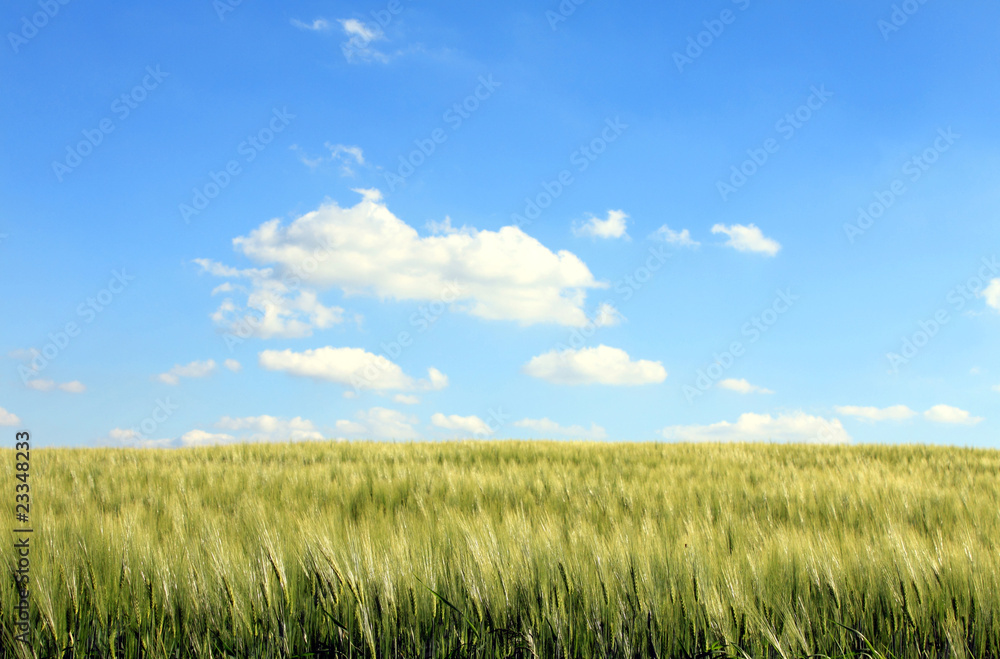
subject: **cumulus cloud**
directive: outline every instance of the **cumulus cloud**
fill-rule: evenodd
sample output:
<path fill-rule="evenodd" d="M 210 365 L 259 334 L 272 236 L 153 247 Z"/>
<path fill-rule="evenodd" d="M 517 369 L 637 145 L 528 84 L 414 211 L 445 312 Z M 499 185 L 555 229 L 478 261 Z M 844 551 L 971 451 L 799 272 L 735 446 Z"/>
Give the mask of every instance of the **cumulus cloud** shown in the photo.
<path fill-rule="evenodd" d="M 897 405 L 884 408 L 853 406 L 836 406 L 835 409 L 839 414 L 850 416 L 867 421 L 882 421 L 886 420 L 899 421 L 908 419 L 916 415 L 916 412 L 904 405 Z"/>
<path fill-rule="evenodd" d="M 200 259 L 206 271 L 231 277 L 242 276 L 277 287 L 288 273 L 298 273 L 304 262 L 310 261 L 310 271 L 299 275 L 312 289 L 339 288 L 344 295 L 367 295 L 386 300 L 443 302 L 454 310 L 490 320 L 512 320 L 524 325 L 547 323 L 581 327 L 589 322 L 583 308 L 588 288 L 606 288 L 608 284 L 596 281 L 587 266 L 569 251 L 553 252 L 517 227 L 509 226 L 492 231 L 470 228 L 421 237 L 416 230 L 392 214 L 382 202 L 378 190 L 358 190 L 364 196 L 357 205 L 344 209 L 331 201 L 283 226 L 278 218 L 264 223 L 247 235 L 234 239 L 235 248 L 253 261 L 271 267 L 242 271 Z M 235 309 L 220 308 L 219 317 L 230 318 Z M 302 335 L 316 323 L 314 318 L 295 335 Z M 331 324 L 337 317 L 332 312 L 327 319 Z M 300 299 L 307 293 L 299 286 Z M 280 335 L 273 331 L 261 335 Z"/>
<path fill-rule="evenodd" d="M 718 387 L 742 394 L 749 394 L 753 393 L 764 394 L 773 394 L 773 391 L 750 383 L 745 379 L 737 379 L 730 378 L 722 380 L 718 383 Z"/>
<path fill-rule="evenodd" d="M 17 426 L 21 424 L 20 418 L 14 414 L 8 411 L 4 408 L 0 406 L 0 426 Z"/>
<path fill-rule="evenodd" d="M 555 384 L 578 385 L 593 384 L 616 385 L 639 385 L 660 383 L 666 379 L 667 373 L 661 362 L 642 360 L 633 361 L 624 350 L 602 345 L 593 348 L 554 350 L 532 358 L 522 369 L 526 374 Z"/>
<path fill-rule="evenodd" d="M 929 420 L 935 422 L 948 424 L 969 425 L 974 425 L 984 420 L 982 417 L 972 417 L 968 411 L 955 407 L 941 404 L 933 406 L 924 412 L 924 417 Z"/>
<path fill-rule="evenodd" d="M 396 439 L 401 440 L 418 438 L 419 434 L 413 426 L 418 421 L 416 417 L 394 410 L 378 407 L 374 407 L 366 411 L 359 411 L 355 416 L 355 420 L 337 420 L 335 427 L 337 432 L 342 435 L 379 439 Z"/>
<path fill-rule="evenodd" d="M 210 359 L 206 361 L 194 361 L 186 365 L 176 365 L 167 372 L 157 375 L 155 379 L 163 383 L 170 385 L 178 385 L 181 378 L 201 378 L 206 377 L 215 371 L 216 365 L 214 360 Z"/>
<path fill-rule="evenodd" d="M 700 245 L 700 242 L 692 240 L 688 229 L 684 229 L 679 232 L 672 230 L 665 224 L 650 235 L 650 239 L 657 240 L 682 247 L 694 248 Z"/>
<path fill-rule="evenodd" d="M 739 251 L 760 253 L 769 256 L 775 256 L 782 247 L 776 240 L 765 237 L 760 229 L 755 224 L 725 226 L 721 224 L 715 224 L 710 231 L 714 234 L 722 233 L 730 237 L 725 244 Z"/>
<path fill-rule="evenodd" d="M 238 440 L 233 436 L 225 433 L 214 433 L 198 429 L 194 429 L 185 433 L 180 437 L 179 442 L 181 446 L 186 447 L 205 446 L 232 443 Z"/>
<path fill-rule="evenodd" d="M 514 423 L 515 427 L 525 428 L 537 434 L 547 437 L 557 436 L 593 440 L 606 440 L 607 434 L 604 428 L 592 423 L 589 429 L 583 427 L 579 425 L 563 426 L 547 418 L 537 419 L 526 418 Z"/>
<path fill-rule="evenodd" d="M 628 236 L 626 231 L 628 215 L 620 210 L 609 210 L 606 219 L 602 220 L 591 215 L 584 222 L 576 221 L 573 225 L 573 233 L 577 236 L 606 239 L 627 238 Z"/>
<path fill-rule="evenodd" d="M 488 435 L 493 433 L 493 429 L 484 421 L 475 415 L 463 417 L 458 415 L 445 415 L 441 413 L 435 413 L 431 418 L 432 425 L 448 430 L 457 431 L 468 434 L 477 435 Z"/>
<path fill-rule="evenodd" d="M 243 431 L 240 436 L 240 441 L 292 441 L 315 440 L 323 439 L 323 435 L 314 425 L 311 421 L 297 417 L 290 419 L 284 419 L 267 415 L 238 418 L 225 416 L 216 423 L 217 428 L 230 431 Z"/>
<path fill-rule="evenodd" d="M 234 359 L 226 359 L 224 363 L 225 367 L 232 372 L 239 372 L 242 368 L 240 362 Z"/>
<path fill-rule="evenodd" d="M 607 327 L 619 325 L 625 318 L 611 302 L 603 302 L 598 308 L 592 322 L 597 327 Z"/>
<path fill-rule="evenodd" d="M 768 414 L 744 413 L 733 423 L 724 421 L 708 425 L 671 426 L 663 429 L 662 434 L 666 439 L 684 442 L 762 442 L 821 443 L 847 443 L 852 440 L 838 419 L 825 419 L 799 411 L 789 414 L 780 414 L 774 417 Z"/>
<path fill-rule="evenodd" d="M 216 323 L 239 337 L 254 336 L 261 338 L 299 338 L 311 336 L 314 329 L 326 329 L 343 321 L 343 309 L 335 306 L 326 306 L 319 300 L 317 292 L 301 285 L 306 276 L 300 269 L 318 258 L 314 252 L 302 255 L 303 260 L 285 270 L 280 278 L 272 268 L 237 269 L 208 259 L 193 259 L 205 272 L 216 276 L 248 280 L 248 286 L 229 286 L 225 292 L 238 291 L 246 295 L 246 304 L 238 303 L 231 297 L 226 297 L 211 317 Z M 217 286 L 213 294 L 221 288 Z"/>
<path fill-rule="evenodd" d="M 420 401 L 419 397 L 415 395 L 405 394 L 396 394 L 393 398 L 394 401 L 403 404 L 411 405 L 418 404 Z"/>
<path fill-rule="evenodd" d="M 83 393 L 87 387 L 78 381 L 74 381 L 62 383 L 57 383 L 53 380 L 41 379 L 34 379 L 26 382 L 25 385 L 29 388 L 38 391 L 50 391 L 56 389 L 70 393 Z"/>
<path fill-rule="evenodd" d="M 390 390 L 419 391 L 444 389 L 448 383 L 448 377 L 435 368 L 429 368 L 427 380 L 417 380 L 405 374 L 399 366 L 381 355 L 376 355 L 359 348 L 334 348 L 329 346 L 300 352 L 268 350 L 259 353 L 259 363 L 263 368 L 274 371 L 283 371 L 291 375 L 329 381 L 351 386 L 356 390 L 369 389 L 380 391 Z"/>
<path fill-rule="evenodd" d="M 980 294 L 985 300 L 987 305 L 1000 312 L 1000 278 L 993 278 L 989 284 Z"/>
<path fill-rule="evenodd" d="M 175 444 L 173 438 L 148 439 L 136 430 L 132 429 L 114 428 L 109 432 L 108 439 L 112 445 L 120 445 L 139 448 L 168 448 Z"/>

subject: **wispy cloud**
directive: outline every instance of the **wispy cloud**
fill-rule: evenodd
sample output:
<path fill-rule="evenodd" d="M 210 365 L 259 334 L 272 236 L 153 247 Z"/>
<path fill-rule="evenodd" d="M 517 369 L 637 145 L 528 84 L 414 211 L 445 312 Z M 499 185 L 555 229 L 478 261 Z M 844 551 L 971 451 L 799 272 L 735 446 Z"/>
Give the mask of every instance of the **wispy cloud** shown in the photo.
<path fill-rule="evenodd" d="M 310 23 L 304 22 L 297 19 L 291 19 L 291 24 L 296 27 L 304 30 L 315 31 L 325 31 L 330 29 L 331 25 L 325 18 L 317 18 Z"/>
<path fill-rule="evenodd" d="M 758 253 L 773 257 L 780 251 L 781 245 L 773 239 L 765 237 L 760 229 L 755 224 L 726 226 L 721 224 L 715 224 L 710 231 L 714 234 L 725 234 L 729 238 L 724 245 L 734 248 L 738 251 Z"/>
<path fill-rule="evenodd" d="M 572 229 L 575 236 L 607 239 L 628 238 L 627 230 L 627 214 L 620 210 L 609 210 L 606 219 L 602 220 L 591 215 L 583 221 L 575 221 Z"/>
<path fill-rule="evenodd" d="M 679 232 L 672 230 L 665 224 L 648 236 L 650 239 L 664 242 L 681 247 L 695 248 L 699 246 L 700 242 L 691 239 L 690 233 L 688 229 L 684 229 Z"/>
<path fill-rule="evenodd" d="M 210 359 L 206 361 L 194 361 L 184 365 L 176 365 L 168 371 L 157 375 L 155 379 L 165 384 L 172 385 L 178 385 L 181 378 L 201 378 L 206 377 L 216 370 L 216 362 Z"/>

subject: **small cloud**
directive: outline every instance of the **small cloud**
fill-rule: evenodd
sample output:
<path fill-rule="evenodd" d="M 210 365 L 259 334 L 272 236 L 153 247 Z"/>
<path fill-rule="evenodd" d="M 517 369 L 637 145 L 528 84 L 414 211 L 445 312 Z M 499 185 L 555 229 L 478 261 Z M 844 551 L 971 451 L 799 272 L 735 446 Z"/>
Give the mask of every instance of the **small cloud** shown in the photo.
<path fill-rule="evenodd" d="M 746 379 L 734 379 L 730 378 L 722 380 L 718 383 L 718 387 L 742 394 L 749 394 L 753 393 L 764 394 L 773 394 L 773 391 L 762 387 L 750 384 Z"/>
<path fill-rule="evenodd" d="M 775 417 L 767 414 L 744 413 L 733 423 L 724 421 L 707 425 L 671 426 L 663 429 L 661 433 L 666 439 L 684 442 L 780 442 L 803 443 L 850 443 L 851 438 L 836 418 L 830 420 L 814 416 L 799 411 L 791 414 L 781 414 Z"/>
<path fill-rule="evenodd" d="M 850 416 L 867 421 L 882 421 L 886 420 L 899 421 L 909 419 L 917 414 L 905 405 L 896 405 L 880 409 L 876 407 L 844 406 L 836 406 L 835 409 L 839 414 Z"/>
<path fill-rule="evenodd" d="M 728 227 L 721 224 L 715 224 L 710 231 L 714 234 L 722 233 L 730 237 L 725 244 L 739 251 L 759 253 L 774 257 L 782 247 L 776 240 L 765 237 L 760 229 L 755 224 L 745 225 L 733 225 Z"/>
<path fill-rule="evenodd" d="M 936 405 L 924 412 L 924 417 L 929 420 L 935 422 L 948 424 L 969 425 L 975 425 L 982 421 L 983 417 L 972 417 L 969 412 L 959 408 L 941 404 L 943 405 Z"/>
<path fill-rule="evenodd" d="M 530 376 L 542 379 L 554 384 L 579 385 L 595 384 L 629 386 L 661 383 L 666 379 L 667 373 L 661 362 L 642 360 L 633 361 L 624 350 L 603 345 L 591 348 L 555 350 L 534 357 L 523 367 L 523 371 Z"/>
<path fill-rule="evenodd" d="M 593 319 L 594 325 L 598 327 L 609 327 L 619 325 L 625 318 L 611 302 L 604 302 L 599 307 Z"/>
<path fill-rule="evenodd" d="M 212 373 L 216 367 L 215 361 L 210 359 L 206 361 L 194 361 L 186 365 L 176 365 L 167 372 L 155 376 L 156 380 L 169 385 L 178 385 L 181 377 L 188 378 L 201 378 L 206 377 Z"/>
<path fill-rule="evenodd" d="M 405 374 L 401 368 L 382 355 L 377 355 L 358 348 L 334 348 L 328 346 L 297 353 L 287 349 L 283 351 L 267 350 L 259 353 L 259 363 L 263 368 L 273 371 L 283 371 L 294 376 L 328 381 L 352 386 L 356 392 L 365 389 L 380 391 L 394 390 L 409 391 L 422 391 L 444 389 L 448 383 L 448 378 L 437 369 L 432 367 L 428 369 L 428 380 L 417 380 Z"/>
<path fill-rule="evenodd" d="M 603 221 L 591 215 L 584 223 L 574 222 L 572 230 L 575 236 L 607 239 L 628 238 L 626 227 L 627 214 L 620 210 L 609 210 L 607 218 Z"/>
<path fill-rule="evenodd" d="M 0 426 L 17 426 L 21 424 L 20 418 L 14 414 L 8 411 L 4 408 L 0 406 Z"/>
<path fill-rule="evenodd" d="M 31 389 L 38 391 L 50 391 L 57 389 L 70 393 L 83 393 L 86 389 L 85 385 L 78 381 L 74 381 L 63 383 L 57 383 L 53 380 L 41 379 L 34 379 L 26 382 L 26 386 Z"/>
<path fill-rule="evenodd" d="M 24 383 L 29 388 L 38 391 L 50 391 L 55 387 L 56 383 L 52 380 L 40 379 L 34 379 Z"/>
<path fill-rule="evenodd" d="M 396 394 L 393 398 L 394 401 L 402 404 L 413 405 L 418 404 L 420 401 L 419 397 L 415 395 L 401 394 Z"/>
<path fill-rule="evenodd" d="M 405 440 L 418 438 L 419 434 L 413 426 L 418 421 L 416 417 L 394 410 L 378 407 L 374 407 L 366 411 L 362 410 L 356 413 L 355 420 L 338 420 L 335 425 L 335 430 L 342 435 L 348 435 L 363 436 L 368 438 Z"/>
<path fill-rule="evenodd" d="M 185 447 L 206 446 L 231 443 L 235 441 L 235 437 L 231 435 L 223 433 L 213 433 L 198 429 L 194 429 L 183 434 L 180 438 L 180 444 Z"/>
<path fill-rule="evenodd" d="M 344 33 L 350 38 L 341 44 L 341 49 L 348 62 L 360 61 L 365 63 L 375 61 L 386 64 L 389 60 L 389 56 L 372 47 L 370 43 L 386 39 L 379 26 L 366 24 L 356 19 L 339 19 Z"/>
<path fill-rule="evenodd" d="M 353 176 L 354 172 L 351 165 L 364 165 L 366 164 L 361 147 L 352 145 L 334 144 L 327 142 L 325 145 L 330 152 L 330 161 L 340 161 L 342 174 L 346 176 Z"/>
<path fill-rule="evenodd" d="M 589 429 L 577 425 L 563 426 L 547 418 L 537 419 L 526 418 L 514 423 L 516 427 L 525 428 L 537 434 L 549 437 L 556 436 L 594 440 L 602 440 L 607 438 L 607 434 L 604 428 L 592 423 Z"/>
<path fill-rule="evenodd" d="M 440 413 L 435 413 L 431 418 L 432 425 L 448 430 L 456 431 L 476 435 L 488 435 L 493 433 L 493 429 L 484 421 L 475 415 L 464 417 L 457 415 L 451 415 L 447 416 Z"/>
<path fill-rule="evenodd" d="M 994 278 L 984 290 L 979 295 L 985 299 L 987 305 L 1000 312 L 1000 278 Z"/>
<path fill-rule="evenodd" d="M 970 370 L 970 374 L 973 375 L 978 375 L 982 373 L 983 372 L 981 368 L 979 367 L 972 367 Z"/>
<path fill-rule="evenodd" d="M 318 18 L 312 21 L 312 23 L 308 23 L 295 19 L 291 19 L 291 24 L 297 28 L 312 31 L 324 31 L 329 29 L 331 25 L 326 19 Z"/>
<path fill-rule="evenodd" d="M 992 390 L 997 392 L 1000 393 L 1000 384 L 999 384 L 992 387 Z"/>
<path fill-rule="evenodd" d="M 650 239 L 657 240 L 682 247 L 694 248 L 699 246 L 700 242 L 692 240 L 688 229 L 684 229 L 679 232 L 673 231 L 665 224 L 648 236 Z"/>
<path fill-rule="evenodd" d="M 141 433 L 133 429 L 114 428 L 109 432 L 108 439 L 112 445 L 121 445 L 140 448 L 168 448 L 175 444 L 173 438 L 148 439 L 144 438 Z"/>
<path fill-rule="evenodd" d="M 225 368 L 235 373 L 241 371 L 242 365 L 237 360 L 233 359 L 226 359 L 224 363 Z"/>

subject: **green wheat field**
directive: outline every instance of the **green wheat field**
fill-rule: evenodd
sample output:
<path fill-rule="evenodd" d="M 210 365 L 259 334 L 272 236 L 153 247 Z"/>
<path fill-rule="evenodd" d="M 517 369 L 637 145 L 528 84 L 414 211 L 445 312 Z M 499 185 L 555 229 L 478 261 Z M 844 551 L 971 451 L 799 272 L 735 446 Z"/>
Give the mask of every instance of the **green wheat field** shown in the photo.
<path fill-rule="evenodd" d="M 14 641 L 14 551 L 6 540 L 0 553 L 8 572 L 0 589 L 2 656 L 73 657 L 798 657 L 1000 657 L 1000 451 L 924 447 L 636 444 L 494 441 L 406 444 L 329 442 L 240 445 L 178 450 L 62 449 L 32 450 L 31 646 Z M 1 451 L 0 471 L 13 508 L 14 451 Z M 8 540 L 15 521 L 4 514 Z"/>

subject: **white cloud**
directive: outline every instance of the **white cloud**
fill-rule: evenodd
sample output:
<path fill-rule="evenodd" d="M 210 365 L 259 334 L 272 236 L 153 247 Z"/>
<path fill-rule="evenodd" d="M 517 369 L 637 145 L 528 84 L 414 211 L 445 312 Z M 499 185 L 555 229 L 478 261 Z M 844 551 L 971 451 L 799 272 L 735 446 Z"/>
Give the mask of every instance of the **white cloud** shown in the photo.
<path fill-rule="evenodd" d="M 362 61 L 367 63 L 375 61 L 386 64 L 389 60 L 389 56 L 373 47 L 372 42 L 384 40 L 385 36 L 378 26 L 366 24 L 354 18 L 338 20 L 349 39 L 341 44 L 342 51 L 348 62 Z"/>
<path fill-rule="evenodd" d="M 411 405 L 418 404 L 420 401 L 419 397 L 415 395 L 403 394 L 396 394 L 393 398 L 394 401 L 403 404 Z"/>
<path fill-rule="evenodd" d="M 728 378 L 719 382 L 717 386 L 723 389 L 734 391 L 741 394 L 749 394 L 753 393 L 766 394 L 773 394 L 773 391 L 750 383 L 745 379 L 736 379 Z"/>
<path fill-rule="evenodd" d="M 274 269 L 254 270 L 247 276 L 279 285 L 277 274 L 297 273 L 307 259 L 316 265 L 305 278 L 315 289 L 337 287 L 346 295 L 369 295 L 383 299 L 427 301 L 448 304 L 452 309 L 490 320 L 514 320 L 523 325 L 550 323 L 581 327 L 589 322 L 583 309 L 587 288 L 606 288 L 608 284 L 596 281 L 586 265 L 568 250 L 555 253 L 517 227 L 509 226 L 493 231 L 466 228 L 442 235 L 420 236 L 416 230 L 392 214 L 382 202 L 378 190 L 358 190 L 364 197 L 355 207 L 342 208 L 332 201 L 282 227 L 279 218 L 265 222 L 247 236 L 234 238 L 235 247 L 255 262 L 274 265 Z M 201 260 L 206 271 L 232 273 L 247 272 Z M 315 323 L 314 319 L 298 329 L 301 337 Z M 220 318 L 229 318 L 234 310 L 220 308 Z"/>
<path fill-rule="evenodd" d="M 868 421 L 881 421 L 888 420 L 899 421 L 911 418 L 917 413 L 905 405 L 896 405 L 884 408 L 853 406 L 836 406 L 835 410 L 840 414 Z"/>
<path fill-rule="evenodd" d="M 764 441 L 806 443 L 847 443 L 852 440 L 838 419 L 829 420 L 799 411 L 789 414 L 781 414 L 775 417 L 768 414 L 745 413 L 740 416 L 736 423 L 723 422 L 707 425 L 672 426 L 662 429 L 662 434 L 666 439 L 684 442 L 755 442 Z"/>
<path fill-rule="evenodd" d="M 722 233 L 727 235 L 729 239 L 725 244 L 739 251 L 760 253 L 770 256 L 775 256 L 782 247 L 776 240 L 765 237 L 757 226 L 753 224 L 747 225 L 733 225 L 728 227 L 721 224 L 715 224 L 710 231 L 714 234 Z"/>
<path fill-rule="evenodd" d="M 667 373 L 661 363 L 647 360 L 632 361 L 624 350 L 603 345 L 591 348 L 555 350 L 534 357 L 522 368 L 526 374 L 557 384 L 577 385 L 592 384 L 619 385 L 639 385 L 660 383 L 666 379 Z"/>
<path fill-rule="evenodd" d="M 488 435 L 494 432 L 485 421 L 474 415 L 464 417 L 457 415 L 445 415 L 440 413 L 436 413 L 430 418 L 433 425 L 444 429 L 451 430 L 474 435 Z"/>
<path fill-rule="evenodd" d="M 201 378 L 206 377 L 212 373 L 216 367 L 214 360 L 210 359 L 206 361 L 194 361 L 186 365 L 176 365 L 167 372 L 157 375 L 156 379 L 161 382 L 170 385 L 178 385 L 181 377 L 190 378 Z"/>
<path fill-rule="evenodd" d="M 378 407 L 374 407 L 366 411 L 360 411 L 355 415 L 356 421 L 342 420 L 337 421 L 335 427 L 338 432 L 345 435 L 357 435 L 375 439 L 396 439 L 401 440 L 418 438 L 419 434 L 412 425 L 418 422 L 416 417 L 394 410 Z"/>
<path fill-rule="evenodd" d="M 599 307 L 592 321 L 596 327 L 607 327 L 619 325 L 625 318 L 611 302 L 604 302 Z"/>
<path fill-rule="evenodd" d="M 989 284 L 980 294 L 985 300 L 987 305 L 1000 312 L 1000 278 L 993 278 Z"/>
<path fill-rule="evenodd" d="M 291 24 L 298 28 L 313 31 L 324 31 L 330 29 L 330 23 L 326 20 L 322 18 L 318 18 L 309 23 L 304 22 L 297 19 L 291 19 Z"/>
<path fill-rule="evenodd" d="M 382 355 L 376 355 L 359 348 L 334 348 L 328 346 L 296 353 L 288 349 L 283 351 L 267 350 L 259 353 L 259 362 L 262 367 L 274 371 L 283 371 L 295 376 L 325 380 L 351 386 L 356 389 L 419 391 L 443 389 L 448 385 L 448 378 L 435 368 L 428 368 L 428 380 L 417 380 L 405 374 L 400 367 Z"/>
<path fill-rule="evenodd" d="M 573 234 L 579 236 L 607 239 L 628 237 L 626 229 L 628 215 L 620 210 L 609 210 L 605 221 L 591 215 L 582 223 L 578 221 L 573 224 Z"/>
<path fill-rule="evenodd" d="M 34 379 L 26 382 L 25 385 L 29 388 L 38 391 L 50 391 L 57 388 L 62 391 L 70 393 L 83 393 L 87 387 L 78 381 L 74 381 L 63 383 L 57 383 L 53 380 L 41 379 Z"/>
<path fill-rule="evenodd" d="M 244 433 L 239 437 L 239 441 L 251 441 L 255 442 L 270 441 L 292 441 L 315 440 L 323 439 L 323 434 L 317 430 L 311 421 L 297 417 L 290 419 L 284 419 L 267 415 L 240 418 L 224 417 L 216 423 L 216 427 L 230 431 L 250 431 Z"/>
<path fill-rule="evenodd" d="M 239 372 L 242 368 L 240 362 L 234 359 L 225 359 L 224 365 L 227 369 L 233 372 Z"/>
<path fill-rule="evenodd" d="M 350 176 L 354 174 L 353 165 L 365 165 L 365 161 L 362 149 L 358 146 L 338 144 L 332 144 L 327 142 L 325 146 L 329 149 L 331 154 L 330 159 L 341 163 L 341 173 L 346 176 Z"/>
<path fill-rule="evenodd" d="M 514 423 L 515 427 L 525 428 L 547 437 L 558 436 L 594 440 L 606 440 L 607 434 L 604 428 L 592 423 L 589 429 L 578 425 L 562 426 L 548 418 L 536 419 L 525 418 Z"/>
<path fill-rule="evenodd" d="M 187 447 L 216 445 L 230 443 L 237 441 L 235 437 L 231 435 L 223 433 L 213 433 L 198 429 L 194 429 L 183 434 L 179 439 L 181 446 Z"/>
<path fill-rule="evenodd" d="M 112 444 L 143 448 L 167 448 L 173 445 L 175 441 L 171 438 L 146 439 L 137 431 L 133 429 L 114 428 L 109 433 L 108 438 Z"/>
<path fill-rule="evenodd" d="M 216 323 L 227 328 L 231 333 L 241 337 L 252 335 L 262 338 L 299 338 L 311 336 L 314 329 L 326 329 L 343 321 L 343 308 L 322 305 L 316 292 L 301 285 L 306 276 L 298 270 L 305 263 L 310 263 L 316 259 L 314 252 L 301 255 L 303 260 L 289 268 L 284 277 L 278 278 L 272 268 L 239 270 L 207 259 L 193 259 L 206 272 L 216 276 L 250 279 L 249 291 L 244 286 L 237 287 L 248 296 L 246 305 L 237 305 L 232 298 L 226 297 L 211 317 Z M 238 290 L 235 286 L 230 286 L 229 291 Z"/>
<path fill-rule="evenodd" d="M 679 232 L 673 231 L 665 224 L 650 235 L 650 239 L 658 240 L 683 247 L 693 248 L 699 246 L 700 242 L 692 240 L 688 229 L 684 229 Z"/>
<path fill-rule="evenodd" d="M 0 426 L 17 426 L 21 424 L 19 417 L 0 406 Z"/>
<path fill-rule="evenodd" d="M 1000 392 L 1000 384 L 993 386 L 992 389 L 997 392 Z"/>
<path fill-rule="evenodd" d="M 362 148 L 354 145 L 334 144 L 326 141 L 325 146 L 330 153 L 329 157 L 320 156 L 313 158 L 309 157 L 299 145 L 293 143 L 289 148 L 297 153 L 301 162 L 311 169 L 315 169 L 326 162 L 341 164 L 341 176 L 355 176 L 354 165 L 366 165 Z"/>
<path fill-rule="evenodd" d="M 983 417 L 972 417 L 969 412 L 959 408 L 941 404 L 933 406 L 924 413 L 924 417 L 931 421 L 941 423 L 967 425 L 975 425 L 982 421 Z"/>

